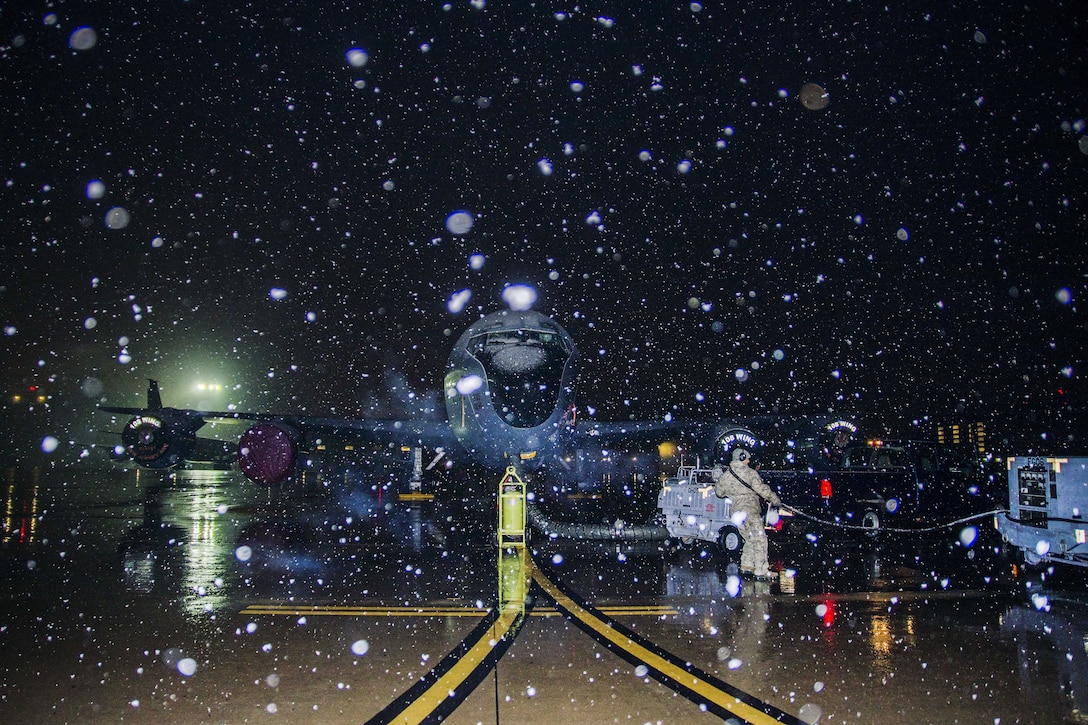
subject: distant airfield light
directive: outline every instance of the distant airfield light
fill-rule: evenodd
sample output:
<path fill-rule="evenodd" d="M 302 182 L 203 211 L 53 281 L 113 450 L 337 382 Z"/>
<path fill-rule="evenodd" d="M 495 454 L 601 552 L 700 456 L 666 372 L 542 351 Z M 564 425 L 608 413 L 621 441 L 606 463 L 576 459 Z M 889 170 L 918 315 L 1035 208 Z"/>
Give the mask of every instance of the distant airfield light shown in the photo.
<path fill-rule="evenodd" d="M 79 51 L 84 51 L 93 48 L 97 43 L 97 32 L 92 28 L 87 26 L 83 26 L 75 29 L 69 36 L 69 46 L 73 49 Z"/>
<path fill-rule="evenodd" d="M 466 288 L 458 291 L 452 294 L 447 303 L 448 310 L 453 314 L 458 314 L 463 311 L 468 302 L 471 300 L 472 294 L 471 290 Z"/>
<path fill-rule="evenodd" d="M 101 199 L 105 194 L 106 188 L 104 183 L 99 180 L 91 180 L 86 187 L 86 196 L 91 199 Z"/>
<path fill-rule="evenodd" d="M 41 448 L 44 453 L 53 453 L 59 447 L 59 440 L 53 436 L 45 436 L 41 442 Z"/>
<path fill-rule="evenodd" d="M 275 287 L 270 289 L 269 295 L 272 300 L 279 301 L 285 299 L 288 295 L 287 291 L 281 288 Z"/>
<path fill-rule="evenodd" d="M 360 48 L 351 48 L 346 52 L 345 57 L 349 65 L 356 68 L 360 68 L 364 66 L 368 63 L 369 57 L 367 52 Z"/>
<path fill-rule="evenodd" d="M 466 210 L 457 210 L 448 215 L 445 222 L 447 228 L 452 234 L 459 235 L 467 234 L 472 228 L 474 224 L 474 217 L 472 213 Z"/>
<path fill-rule="evenodd" d="M 105 219 L 105 223 L 108 228 L 115 230 L 123 229 L 128 225 L 131 219 L 130 213 L 122 207 L 112 207 L 106 214 Z"/>
<path fill-rule="evenodd" d="M 484 267 L 486 260 L 485 255 L 477 253 L 469 256 L 469 265 L 472 270 L 478 271 Z"/>
<path fill-rule="evenodd" d="M 511 310 L 516 311 L 523 311 L 531 309 L 537 300 L 537 293 L 535 289 L 528 285 L 512 285 L 505 288 L 502 293 L 502 297 Z"/>

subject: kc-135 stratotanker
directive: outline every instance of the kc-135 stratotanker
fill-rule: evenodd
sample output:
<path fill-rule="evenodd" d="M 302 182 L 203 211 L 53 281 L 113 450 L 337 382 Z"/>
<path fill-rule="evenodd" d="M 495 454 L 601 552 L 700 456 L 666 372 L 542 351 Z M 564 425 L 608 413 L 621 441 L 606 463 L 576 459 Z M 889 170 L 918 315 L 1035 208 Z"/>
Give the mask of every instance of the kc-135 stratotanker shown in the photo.
<path fill-rule="evenodd" d="M 446 420 L 411 419 L 405 420 L 336 418 L 285 414 L 208 411 L 162 407 L 157 383 L 150 381 L 147 408 L 101 406 L 102 411 L 133 416 L 122 430 L 122 445 L 131 459 L 148 468 L 170 468 L 193 456 L 200 440 L 196 432 L 210 419 L 239 419 L 253 422 L 237 443 L 239 469 L 252 481 L 270 485 L 288 480 L 300 462 L 299 452 L 315 449 L 324 438 L 438 449 L 453 455 L 458 450 L 470 461 L 498 471 L 513 465 L 526 472 L 545 467 L 570 478 L 569 457 L 578 451 L 619 445 L 626 442 L 680 439 L 708 460 L 729 454 L 737 445 L 752 450 L 768 437 L 806 442 L 795 447 L 804 456 L 820 456 L 847 445 L 856 427 L 828 416 L 772 416 L 686 421 L 677 420 L 602 422 L 585 420 L 576 415 L 577 348 L 571 336 L 555 319 L 533 310 L 504 310 L 481 317 L 462 334 L 451 351 L 444 378 Z"/>

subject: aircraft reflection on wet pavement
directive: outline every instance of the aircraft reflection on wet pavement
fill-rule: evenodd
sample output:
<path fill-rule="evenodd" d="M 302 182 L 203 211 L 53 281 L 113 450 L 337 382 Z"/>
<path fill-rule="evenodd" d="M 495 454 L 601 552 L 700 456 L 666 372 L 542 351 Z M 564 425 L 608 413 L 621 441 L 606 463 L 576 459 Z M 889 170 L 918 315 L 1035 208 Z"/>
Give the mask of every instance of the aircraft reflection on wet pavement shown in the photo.
<path fill-rule="evenodd" d="M 230 690 L 269 674 L 258 659 L 277 652 L 280 707 L 311 700 L 325 721 L 339 721 L 330 706 L 346 697 L 365 698 L 343 712 L 380 713 L 496 609 L 502 579 L 486 524 L 496 499 L 479 506 L 458 506 L 457 515 L 479 511 L 479 527 L 448 516 L 440 501 L 406 505 L 376 491 L 361 499 L 358 485 L 268 489 L 256 500 L 239 475 L 225 471 L 8 473 L 2 569 L 9 581 L 0 645 L 9 707 L 32 720 L 44 715 L 32 672 L 42 673 L 41 686 L 64 682 L 65 688 L 101 703 L 100 677 L 71 679 L 64 665 L 85 648 L 87 627 L 97 633 L 94 658 L 112 670 L 132 670 L 131 652 L 165 650 L 204 653 L 191 659 Z M 717 688 L 731 687 L 808 722 L 859 718 L 865 722 L 1071 720 L 1083 712 L 1084 633 L 1088 630 L 1084 583 L 1074 583 L 1063 594 L 1041 594 L 1036 575 L 1033 599 L 998 557 L 968 554 L 959 530 L 927 543 L 796 531 L 771 540 L 771 560 L 790 572 L 794 594 L 782 594 L 778 583 L 749 582 L 720 553 L 699 547 L 674 549 L 655 542 L 574 542 L 536 537 L 528 549 L 543 578 L 647 640 L 639 659 L 616 644 L 585 638 L 580 629 L 602 636 L 592 623 L 567 626 L 546 591 L 528 596 L 530 620 L 493 674 L 506 718 L 525 722 L 553 722 L 563 711 L 590 722 L 616 716 L 617 710 L 593 710 L 619 691 L 619 712 L 638 712 L 643 719 L 692 719 L 699 707 L 666 699 L 657 702 L 645 681 L 657 678 L 661 647 L 704 672 L 710 689 L 688 697 L 713 697 Z M 314 652 L 346 651 L 348 670 L 335 669 L 332 695 L 288 686 L 289 662 L 305 663 Z M 164 701 L 174 716 L 240 720 L 244 713 L 199 673 L 182 677 L 203 711 L 186 710 L 183 702 Z M 467 696 L 453 721 L 492 721 L 495 704 Z M 120 688 L 117 703 L 158 700 L 141 683 L 115 677 L 109 687 Z M 105 706 L 100 717 L 115 722 L 126 711 Z M 69 719 L 87 713 L 76 706 L 58 705 Z M 364 640 L 371 655 L 363 656 L 346 648 Z M 54 609 L 56 600 L 78 602 L 78 609 Z M 264 632 L 256 650 L 246 636 Z M 314 665 L 333 668 L 324 653 Z M 634 676 L 614 678 L 618 666 Z"/>

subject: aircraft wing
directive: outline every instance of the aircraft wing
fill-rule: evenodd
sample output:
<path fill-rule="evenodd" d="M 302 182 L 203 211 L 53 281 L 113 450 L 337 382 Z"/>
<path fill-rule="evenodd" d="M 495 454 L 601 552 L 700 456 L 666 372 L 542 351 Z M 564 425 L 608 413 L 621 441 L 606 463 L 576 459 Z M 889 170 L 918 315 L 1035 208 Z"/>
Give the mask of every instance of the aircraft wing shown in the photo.
<path fill-rule="evenodd" d="M 684 428 L 681 424 L 670 421 L 633 421 L 603 422 L 593 421 L 579 428 L 580 435 L 598 443 L 613 444 L 620 442 L 659 440 L 663 437 L 680 434 Z"/>
<path fill-rule="evenodd" d="M 240 439 L 237 447 L 240 466 L 247 476 L 260 483 L 285 477 L 294 466 L 298 451 L 319 444 L 323 438 L 435 448 L 449 448 L 456 440 L 447 423 L 437 420 L 375 420 L 228 411 L 210 411 L 174 408 L 138 408 L 102 406 L 100 411 L 133 416 L 122 431 L 122 443 L 127 453 L 140 464 L 152 468 L 170 467 L 197 454 L 198 442 L 196 431 L 210 421 L 236 421 L 252 423 Z"/>

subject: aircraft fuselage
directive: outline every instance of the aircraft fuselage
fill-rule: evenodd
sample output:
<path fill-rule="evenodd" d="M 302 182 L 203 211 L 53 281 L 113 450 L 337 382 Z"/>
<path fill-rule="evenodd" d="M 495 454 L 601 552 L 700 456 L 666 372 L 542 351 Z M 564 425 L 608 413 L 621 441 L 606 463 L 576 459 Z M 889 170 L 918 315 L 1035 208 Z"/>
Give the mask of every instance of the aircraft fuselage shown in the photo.
<path fill-rule="evenodd" d="M 461 336 L 451 352 L 444 383 L 445 400 L 449 424 L 455 436 L 476 460 L 488 466 L 516 465 L 532 469 L 553 460 L 556 454 L 563 451 L 573 428 L 574 392 L 573 383 L 576 373 L 577 351 L 572 338 L 555 320 L 535 311 L 503 311 L 487 315 L 469 327 Z"/>

